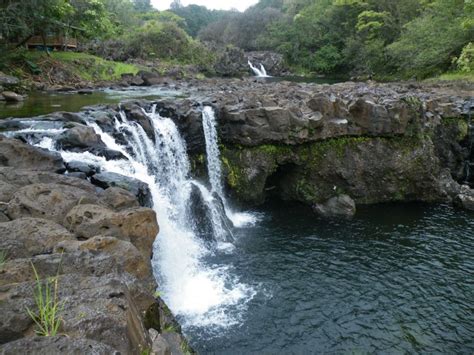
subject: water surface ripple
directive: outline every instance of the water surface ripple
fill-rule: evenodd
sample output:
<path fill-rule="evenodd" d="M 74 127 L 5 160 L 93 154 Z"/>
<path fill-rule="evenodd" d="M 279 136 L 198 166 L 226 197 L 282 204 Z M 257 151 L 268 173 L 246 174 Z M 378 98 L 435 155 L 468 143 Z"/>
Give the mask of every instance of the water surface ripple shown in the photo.
<path fill-rule="evenodd" d="M 265 216 L 258 226 L 241 230 L 237 235 L 237 250 L 231 254 L 215 255 L 207 259 L 208 263 L 228 263 L 242 282 L 253 286 L 259 291 L 249 303 L 241 324 L 221 332 L 189 327 L 186 331 L 196 349 L 202 353 L 246 354 L 371 353 L 461 353 L 472 354 L 474 350 L 474 214 L 441 205 L 383 205 L 361 208 L 353 221 L 324 221 L 313 216 L 307 207 L 279 203 L 264 206 L 261 211 Z"/>

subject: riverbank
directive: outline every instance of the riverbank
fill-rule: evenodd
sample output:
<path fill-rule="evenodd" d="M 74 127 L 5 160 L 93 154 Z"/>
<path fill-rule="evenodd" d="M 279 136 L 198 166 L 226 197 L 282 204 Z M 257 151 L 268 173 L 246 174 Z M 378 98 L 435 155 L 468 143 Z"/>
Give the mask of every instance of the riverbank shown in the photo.
<path fill-rule="evenodd" d="M 2 257 L 0 267 L 0 308 L 3 316 L 0 322 L 0 352 L 5 355 L 28 351 L 34 353 L 86 353 L 109 354 L 118 351 L 122 353 L 173 354 L 188 353 L 192 351 L 181 334 L 180 327 L 160 297 L 151 264 L 152 246 L 159 229 L 155 212 L 147 206 L 148 186 L 136 181 L 104 176 L 99 187 L 88 182 L 84 173 L 60 174 L 67 170 L 59 154 L 25 144 L 18 140 L 0 137 L 0 250 Z M 57 322 L 58 328 L 47 337 L 34 336 L 47 320 L 44 312 L 53 305 L 58 311 L 49 321 Z M 46 288 L 56 295 L 52 303 L 37 303 Z M 79 130 L 81 137 L 86 133 Z"/>

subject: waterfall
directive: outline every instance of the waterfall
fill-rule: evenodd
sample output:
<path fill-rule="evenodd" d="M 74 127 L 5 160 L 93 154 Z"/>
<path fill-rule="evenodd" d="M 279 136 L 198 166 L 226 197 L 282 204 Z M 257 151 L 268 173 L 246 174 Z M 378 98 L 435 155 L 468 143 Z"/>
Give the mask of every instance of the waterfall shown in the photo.
<path fill-rule="evenodd" d="M 207 165 L 209 178 L 212 191 L 217 193 L 224 202 L 222 183 L 222 172 L 220 160 L 220 154 L 218 146 L 218 140 L 215 115 L 214 110 L 209 106 L 205 106 L 202 112 L 203 124 L 203 128 L 206 146 Z"/>
<path fill-rule="evenodd" d="M 244 212 L 236 212 L 231 209 L 223 191 L 222 180 L 222 171 L 219 147 L 218 144 L 218 136 L 216 126 L 217 124 L 213 108 L 209 106 L 205 106 L 202 111 L 203 127 L 206 148 L 207 168 L 212 192 L 215 193 L 222 202 L 227 218 L 231 221 L 234 227 L 242 227 L 256 223 L 258 218 L 255 214 Z"/>
<path fill-rule="evenodd" d="M 184 327 L 211 326 L 215 329 L 231 326 L 239 322 L 246 304 L 255 294 L 254 289 L 242 283 L 232 275 L 232 269 L 230 265 L 206 264 L 205 258 L 219 252 L 233 252 L 232 235 L 227 221 L 222 191 L 220 162 L 215 125 L 214 113 L 206 109 L 209 114 L 205 129 L 207 150 L 211 155 L 208 160 L 211 190 L 191 177 L 186 145 L 173 121 L 156 113 L 153 107 L 152 112 L 146 113 L 154 129 L 155 140 L 151 139 L 137 122 L 129 120 L 123 110 L 114 119 L 113 134 L 105 131 L 93 121 L 88 122 L 108 148 L 122 153 L 125 159 L 117 160 L 107 160 L 90 152 L 74 152 L 58 150 L 53 138 L 45 132 L 44 138 L 36 145 L 47 149 L 59 151 L 66 162 L 77 161 L 100 167 L 101 171 L 112 172 L 140 180 L 148 184 L 152 197 L 153 207 L 157 214 L 160 230 L 154 245 L 152 265 L 162 297 L 171 309 L 179 318 Z M 126 139 L 119 140 L 128 144 L 120 143 L 114 138 L 121 135 Z"/>
<path fill-rule="evenodd" d="M 257 77 L 270 77 L 270 75 L 268 75 L 263 65 L 264 64 L 260 64 L 260 69 L 254 66 L 253 65 L 250 61 L 251 60 L 248 60 L 248 64 L 254 73 Z"/>

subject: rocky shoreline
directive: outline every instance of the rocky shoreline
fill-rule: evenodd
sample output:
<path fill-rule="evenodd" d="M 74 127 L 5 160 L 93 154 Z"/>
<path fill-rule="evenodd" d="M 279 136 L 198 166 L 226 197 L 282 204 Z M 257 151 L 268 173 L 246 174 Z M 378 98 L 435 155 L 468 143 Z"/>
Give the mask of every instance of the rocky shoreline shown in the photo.
<path fill-rule="evenodd" d="M 129 100 L 117 106 L 95 106 L 86 108 L 80 113 L 57 113 L 33 118 L 0 120 L 0 131 L 9 137 L 0 137 L 0 249 L 7 252 L 7 259 L 0 268 L 0 308 L 4 316 L 0 324 L 0 353 L 8 354 L 29 351 L 84 353 L 92 349 L 97 353 L 143 353 L 172 354 L 192 352 L 171 313 L 155 291 L 157 287 L 150 263 L 153 242 L 159 230 L 155 213 L 150 207 L 149 192 L 145 184 L 116 174 L 100 172 L 96 167 L 76 161 L 63 161 L 60 155 L 25 143 L 36 144 L 44 138 L 35 128 L 52 129 L 58 148 L 73 152 L 91 152 L 108 160 L 123 159 L 122 153 L 108 149 L 87 122 L 92 122 L 126 146 L 126 137 L 114 127 L 114 119 L 123 113 L 128 120 L 138 123 L 152 140 L 157 139 L 145 112 L 155 107 L 160 114 L 173 119 L 185 140 L 195 177 L 205 176 L 205 145 L 202 122 L 202 105 L 213 106 L 217 119 L 222 164 L 227 189 L 235 201 L 249 205 L 259 204 L 271 196 L 312 205 L 317 214 L 325 216 L 353 216 L 357 205 L 397 201 L 419 201 L 456 203 L 463 208 L 474 209 L 474 192 L 469 186 L 474 180 L 465 170 L 473 159 L 470 115 L 473 105 L 472 88 L 431 87 L 402 84 L 346 83 L 331 85 L 298 84 L 289 82 L 269 83 L 253 80 L 214 80 L 182 82 L 189 95 L 187 99 Z M 32 263 L 42 278 L 58 276 L 60 298 L 64 303 L 60 336 L 46 338 L 34 337 L 34 322 L 25 310 L 34 307 L 34 277 Z"/>
<path fill-rule="evenodd" d="M 117 353 L 178 354 L 192 352 L 181 333 L 179 324 L 156 292 L 157 287 L 150 261 L 153 243 L 159 230 L 155 212 L 150 208 L 140 206 L 138 195 L 117 186 L 99 187 L 82 178 L 60 174 L 67 170 L 60 155 L 27 145 L 19 140 L 0 137 L 0 249 L 7 255 L 0 268 L 0 308 L 3 316 L 0 322 L 0 354 L 34 353 L 83 353 L 106 354 Z M 27 314 L 27 308 L 35 310 L 34 295 L 35 280 L 32 264 L 42 280 L 57 276 L 59 299 L 62 310 L 60 316 L 61 324 L 57 337 L 36 337 L 34 320 Z"/>

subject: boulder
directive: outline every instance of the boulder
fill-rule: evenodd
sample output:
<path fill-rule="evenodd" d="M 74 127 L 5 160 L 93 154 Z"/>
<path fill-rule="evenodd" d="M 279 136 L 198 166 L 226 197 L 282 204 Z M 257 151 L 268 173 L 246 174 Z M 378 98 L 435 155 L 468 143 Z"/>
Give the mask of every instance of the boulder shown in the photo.
<path fill-rule="evenodd" d="M 5 166 L 13 167 L 19 169 L 43 170 L 55 172 L 61 172 L 65 170 L 62 158 L 59 153 L 50 151 L 32 146 L 15 139 L 6 138 L 0 135 L 0 167 Z"/>
<path fill-rule="evenodd" d="M 97 135 L 92 127 L 90 127 L 79 125 L 77 125 L 72 128 L 67 130 L 59 135 L 56 141 L 58 145 L 64 149 L 79 148 L 90 148 L 99 146 L 101 147 L 105 147 L 101 140 L 99 135 Z"/>
<path fill-rule="evenodd" d="M 124 240 L 129 241 L 136 246 L 139 251 L 147 258 L 151 256 L 153 243 L 159 231 L 155 212 L 151 209 L 142 207 L 127 209 L 119 212 L 115 212 L 102 206 L 96 205 L 85 204 L 75 206 L 67 215 L 64 220 L 64 223 L 70 231 L 74 233 L 78 238 L 85 239 L 89 239 L 95 236 L 112 236 Z"/>
<path fill-rule="evenodd" d="M 74 236 L 66 229 L 62 226 L 52 221 L 38 218 L 22 218 L 7 222 L 0 223 L 0 250 L 5 250 L 9 259 L 21 258 L 25 258 L 37 255 L 51 253 L 58 244 L 63 241 L 71 241 L 75 240 Z"/>
<path fill-rule="evenodd" d="M 355 202 L 347 195 L 341 195 L 331 198 L 324 203 L 318 203 L 313 206 L 313 210 L 319 215 L 325 217 L 340 217 L 349 218 L 354 216 L 356 209 Z"/>
<path fill-rule="evenodd" d="M 152 207 L 152 200 L 151 193 L 147 184 L 137 179 L 125 176 L 120 174 L 109 172 L 103 172 L 105 173 L 95 174 L 91 178 L 91 182 L 96 185 L 104 189 L 111 187 L 118 187 L 128 191 L 132 193 L 138 200 L 141 206 Z"/>
<path fill-rule="evenodd" d="M 63 354 L 78 355 L 88 354 L 101 355 L 117 354 L 117 350 L 110 346 L 100 342 L 84 338 L 74 338 L 63 335 L 58 335 L 53 337 L 39 337 L 39 336 L 28 338 L 19 339 L 0 346 L 0 354 L 5 355 L 30 354 L 45 355 L 59 355 Z"/>
<path fill-rule="evenodd" d="M 454 198 L 454 204 L 458 207 L 469 210 L 474 211 L 474 189 L 470 189 L 467 185 L 462 185 L 458 195 Z"/>
<path fill-rule="evenodd" d="M 84 241 L 65 241 L 57 244 L 55 250 L 66 254 L 85 251 L 92 252 L 97 255 L 98 253 L 110 255 L 115 259 L 115 266 L 120 268 L 121 271 L 125 271 L 141 280 L 149 280 L 149 283 L 153 283 L 153 280 L 151 266 L 149 258 L 144 258 L 137 248 L 130 242 L 118 239 L 116 237 L 96 236 Z M 84 263 L 84 265 L 89 265 L 89 263 Z M 93 274 L 91 271 L 89 274 Z"/>
<path fill-rule="evenodd" d="M 162 78 L 159 73 L 147 71 L 142 71 L 137 72 L 137 76 L 139 76 L 143 81 L 143 85 L 148 86 L 158 85 L 162 83 Z"/>
<path fill-rule="evenodd" d="M 72 186 L 56 184 L 45 184 L 41 183 L 28 185 L 21 188 L 15 192 L 8 206 L 8 215 L 11 219 L 15 219 L 23 217 L 31 217 L 46 218 L 57 222 L 62 223 L 67 213 L 75 206 L 80 204 L 95 203 L 98 201 L 96 196 L 82 189 Z"/>
<path fill-rule="evenodd" d="M 104 205 L 115 210 L 122 210 L 135 207 L 139 207 L 139 204 L 135 196 L 130 192 L 121 188 L 115 187 L 111 187 L 104 190 L 99 196 L 99 203 Z"/>
<path fill-rule="evenodd" d="M 0 72 L 0 86 L 7 86 L 16 85 L 20 83 L 20 80 L 17 78 L 13 76 L 5 74 L 2 72 Z"/>
<path fill-rule="evenodd" d="M 7 102 L 20 102 L 24 100 L 24 98 L 23 96 L 11 91 L 5 91 L 1 93 L 3 94 L 2 95 Z"/>

